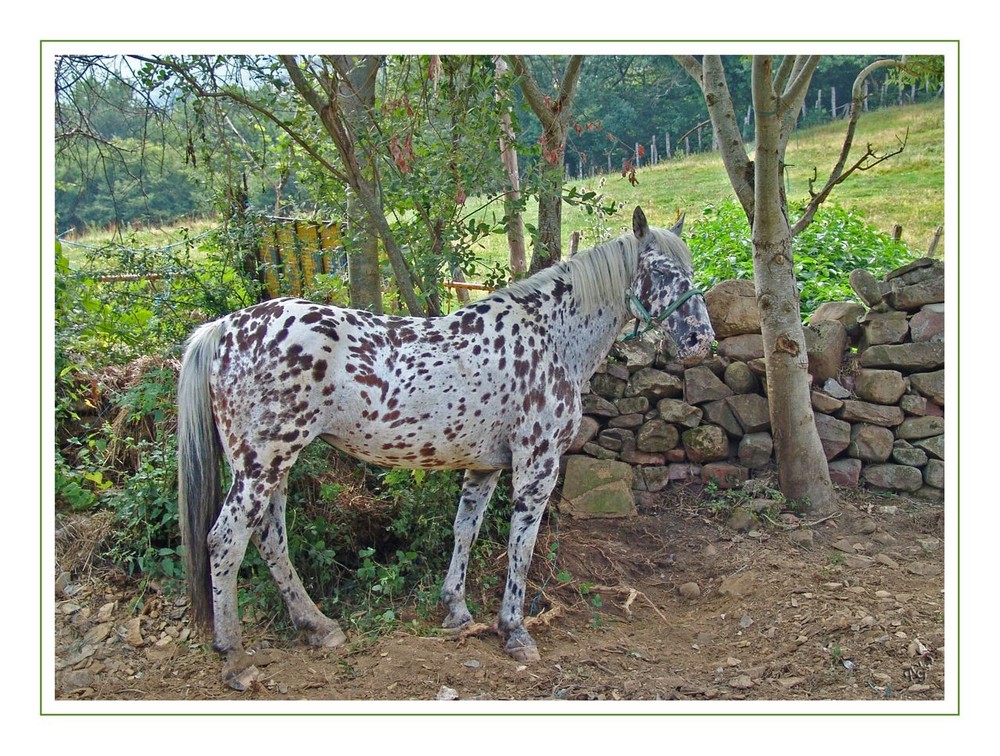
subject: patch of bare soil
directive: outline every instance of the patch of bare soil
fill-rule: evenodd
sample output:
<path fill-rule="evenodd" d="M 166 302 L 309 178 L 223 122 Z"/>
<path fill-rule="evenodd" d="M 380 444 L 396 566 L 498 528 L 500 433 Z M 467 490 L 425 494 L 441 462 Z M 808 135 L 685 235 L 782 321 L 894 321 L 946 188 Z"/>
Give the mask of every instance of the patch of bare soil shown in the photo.
<path fill-rule="evenodd" d="M 204 640 L 191 634 L 184 599 L 147 593 L 140 613 L 132 612 L 137 584 L 114 574 L 69 574 L 56 582 L 55 689 L 59 700 L 429 700 L 439 698 L 487 700 L 920 700 L 944 698 L 945 663 L 943 555 L 943 510 L 941 505 L 851 492 L 839 517 L 812 524 L 809 516 L 760 516 L 741 523 L 708 511 L 698 497 L 672 494 L 628 520 L 551 518 L 540 535 L 529 586 L 537 612 L 528 625 L 539 646 L 542 661 L 526 666 L 509 658 L 488 625 L 475 626 L 458 637 L 443 635 L 434 616 L 417 630 L 372 639 L 354 638 L 342 648 L 317 651 L 290 637 L 246 625 L 246 637 L 261 675 L 250 691 L 238 694 L 220 682 L 221 661 Z M 94 529 L 62 527 L 57 553 L 86 552 Z M 472 587 L 470 596 L 492 613 L 498 609 L 500 589 Z M 556 560 L 544 559 L 557 539 Z"/>

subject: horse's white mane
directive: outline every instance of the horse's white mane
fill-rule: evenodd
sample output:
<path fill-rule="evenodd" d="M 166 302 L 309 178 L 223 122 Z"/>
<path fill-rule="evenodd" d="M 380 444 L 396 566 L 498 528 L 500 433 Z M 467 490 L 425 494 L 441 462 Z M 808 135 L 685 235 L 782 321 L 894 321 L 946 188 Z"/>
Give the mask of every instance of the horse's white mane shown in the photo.
<path fill-rule="evenodd" d="M 544 288 L 552 281 L 561 280 L 571 284 L 577 302 L 583 312 L 588 313 L 603 305 L 613 304 L 622 308 L 626 306 L 624 294 L 631 284 L 636 272 L 639 253 L 639 242 L 633 234 L 629 234 L 604 242 L 581 252 L 569 259 L 558 263 L 528 278 L 511 285 L 508 290 L 518 294 L 529 294 Z M 649 231 L 654 234 L 661 250 L 675 261 L 684 272 L 690 275 L 693 269 L 691 254 L 686 244 L 674 234 L 662 229 L 650 227 Z"/>

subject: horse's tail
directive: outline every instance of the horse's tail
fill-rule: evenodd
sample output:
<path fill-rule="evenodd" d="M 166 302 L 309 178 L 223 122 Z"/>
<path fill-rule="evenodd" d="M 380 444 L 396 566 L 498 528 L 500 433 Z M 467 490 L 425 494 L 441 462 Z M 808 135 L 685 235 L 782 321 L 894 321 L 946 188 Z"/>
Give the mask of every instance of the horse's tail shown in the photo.
<path fill-rule="evenodd" d="M 205 629 L 211 630 L 213 623 L 212 586 L 207 537 L 222 507 L 221 466 L 221 446 L 212 410 L 209 383 L 209 370 L 223 331 L 221 320 L 200 327 L 189 339 L 179 375 L 177 395 L 178 409 L 178 499 L 180 526 L 186 564 L 188 591 L 193 622 Z"/>

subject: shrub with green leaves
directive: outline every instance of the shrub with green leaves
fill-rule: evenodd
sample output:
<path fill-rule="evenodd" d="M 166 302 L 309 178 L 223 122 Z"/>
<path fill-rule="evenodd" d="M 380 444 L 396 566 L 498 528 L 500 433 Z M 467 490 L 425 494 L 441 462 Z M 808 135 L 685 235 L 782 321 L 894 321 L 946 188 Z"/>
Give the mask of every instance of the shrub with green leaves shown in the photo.
<path fill-rule="evenodd" d="M 805 320 L 822 302 L 857 300 L 848 282 L 849 273 L 861 267 L 878 277 L 913 260 L 915 256 L 905 245 L 871 227 L 860 213 L 834 205 L 823 205 L 817 213 L 812 223 L 793 239 L 793 253 L 802 315 Z M 735 201 L 706 207 L 704 219 L 693 223 L 687 240 L 694 257 L 696 280 L 704 289 L 726 279 L 753 279 L 751 231 L 742 208 Z"/>

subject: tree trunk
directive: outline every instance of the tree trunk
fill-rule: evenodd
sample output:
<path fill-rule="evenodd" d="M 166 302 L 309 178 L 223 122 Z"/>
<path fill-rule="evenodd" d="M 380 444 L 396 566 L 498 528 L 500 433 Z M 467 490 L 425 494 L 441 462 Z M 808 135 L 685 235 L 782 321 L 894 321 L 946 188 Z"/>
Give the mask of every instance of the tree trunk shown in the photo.
<path fill-rule="evenodd" d="M 546 164 L 542 171 L 538 201 L 538 217 L 537 234 L 529 272 L 533 274 L 559 261 L 561 257 L 561 220 L 563 176 L 561 164 L 552 165 Z"/>
<path fill-rule="evenodd" d="M 351 306 L 380 314 L 383 312 L 381 285 L 378 254 L 379 249 L 377 229 L 367 219 L 364 210 L 351 200 L 347 211 L 364 233 L 359 244 L 351 249 L 348 255 L 348 288 Z M 349 86 L 342 89 L 344 118 L 355 120 L 373 111 L 375 105 L 377 74 L 381 61 L 377 56 L 366 56 L 354 66 L 345 58 L 339 59 L 347 75 Z M 374 157 L 370 155 L 361 155 L 360 160 L 368 162 L 370 173 L 374 175 Z"/>
<path fill-rule="evenodd" d="M 771 58 L 759 55 L 753 61 L 752 90 L 756 124 L 757 145 L 754 176 L 754 210 L 752 233 L 756 292 L 761 319 L 772 431 L 781 490 L 788 499 L 809 505 L 814 512 L 829 513 L 837 508 L 837 499 L 830 480 L 826 458 L 818 434 L 811 404 L 808 362 L 792 256 L 792 237 L 782 193 L 783 154 L 779 100 L 772 85 Z"/>
<path fill-rule="evenodd" d="M 352 245 L 347 254 L 348 276 L 348 288 L 351 306 L 381 314 L 383 310 L 381 294 L 381 281 L 378 256 L 378 235 L 366 228 L 357 245 Z M 361 227 L 365 228 L 364 214 L 354 207 L 356 203 L 352 202 L 348 208 L 349 217 L 356 218 Z"/>
<path fill-rule="evenodd" d="M 509 249 L 509 261 L 512 275 L 516 278 L 526 273 L 528 268 L 522 216 L 520 206 L 521 194 L 517 152 L 514 146 L 515 140 L 510 113 L 508 109 L 502 113 L 500 142 L 501 154 L 508 178 L 508 189 L 504 192 L 505 210 L 508 219 L 507 234 Z M 494 63 L 497 80 L 507 71 L 507 65 L 501 56 L 494 56 Z M 498 89 L 497 98 L 501 95 Z"/>
<path fill-rule="evenodd" d="M 530 107 L 540 121 L 543 131 L 541 139 L 542 156 L 538 206 L 538 235 L 536 239 L 530 269 L 531 274 L 551 265 L 561 258 L 561 213 L 565 147 L 583 56 L 571 56 L 567 63 L 557 97 L 546 96 L 533 78 L 524 56 L 510 56 L 509 60 L 515 72 L 520 78 L 520 86 Z"/>

